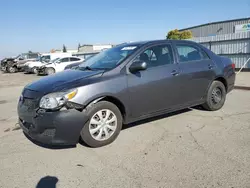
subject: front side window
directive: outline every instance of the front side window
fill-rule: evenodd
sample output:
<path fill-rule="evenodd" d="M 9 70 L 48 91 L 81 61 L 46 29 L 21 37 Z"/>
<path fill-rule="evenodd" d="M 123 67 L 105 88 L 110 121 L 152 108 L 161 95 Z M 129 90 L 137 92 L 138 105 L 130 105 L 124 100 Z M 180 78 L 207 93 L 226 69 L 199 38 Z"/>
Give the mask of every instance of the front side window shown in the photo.
<path fill-rule="evenodd" d="M 152 47 L 149 48 L 142 53 L 137 57 L 137 60 L 143 61 L 147 63 L 147 66 L 148 68 L 153 67 L 165 65 L 174 63 L 173 62 L 173 55 L 171 47 L 169 44 L 164 44 L 166 45 L 160 45 Z"/>
<path fill-rule="evenodd" d="M 56 58 L 50 61 L 53 63 L 55 63 L 61 58 Z"/>
<path fill-rule="evenodd" d="M 176 46 L 178 54 L 180 64 L 181 63 L 183 63 L 191 61 L 196 61 L 205 59 L 209 59 L 209 57 L 207 56 L 205 52 L 198 48 L 188 45 L 183 44 L 179 45 L 177 44 Z"/>
<path fill-rule="evenodd" d="M 80 65 L 78 69 L 83 69 L 87 67 L 91 69 L 95 69 L 110 70 L 118 66 L 119 65 L 136 50 L 137 50 L 139 46 L 138 45 L 128 44 L 123 44 L 103 51 L 95 55 L 88 59 L 86 59 L 84 63 Z"/>

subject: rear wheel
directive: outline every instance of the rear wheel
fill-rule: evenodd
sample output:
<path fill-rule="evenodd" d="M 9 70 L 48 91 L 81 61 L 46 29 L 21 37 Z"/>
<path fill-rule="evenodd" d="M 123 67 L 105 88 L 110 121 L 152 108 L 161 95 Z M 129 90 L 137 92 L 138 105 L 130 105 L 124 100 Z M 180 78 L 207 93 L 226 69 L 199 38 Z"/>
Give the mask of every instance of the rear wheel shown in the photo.
<path fill-rule="evenodd" d="M 211 85 L 208 91 L 207 96 L 206 102 L 202 105 L 203 108 L 210 111 L 214 111 L 218 110 L 222 108 L 225 102 L 226 98 L 226 89 L 223 83 L 219 81 L 214 81 Z"/>
<path fill-rule="evenodd" d="M 50 67 L 51 68 L 47 68 L 46 67 L 45 72 L 47 75 L 51 75 L 55 73 L 55 69 Z"/>
<path fill-rule="evenodd" d="M 86 112 L 89 119 L 85 124 L 81 132 L 81 137 L 84 142 L 91 147 L 99 147 L 110 144 L 111 143 L 116 139 L 119 134 L 122 127 L 122 116 L 120 111 L 117 106 L 112 103 L 106 101 L 102 101 L 87 107 Z"/>

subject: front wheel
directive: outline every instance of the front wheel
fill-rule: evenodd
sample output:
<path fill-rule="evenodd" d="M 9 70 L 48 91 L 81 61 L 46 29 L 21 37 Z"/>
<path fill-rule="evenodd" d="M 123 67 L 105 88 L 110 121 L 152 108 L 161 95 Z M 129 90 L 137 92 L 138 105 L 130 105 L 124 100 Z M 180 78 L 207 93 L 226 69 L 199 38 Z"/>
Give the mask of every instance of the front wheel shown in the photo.
<path fill-rule="evenodd" d="M 55 73 L 55 69 L 50 67 L 51 68 L 47 68 L 46 67 L 45 72 L 47 75 L 51 75 Z"/>
<path fill-rule="evenodd" d="M 16 73 L 18 71 L 17 67 L 13 66 L 11 66 L 7 68 L 7 72 L 12 73 Z"/>
<path fill-rule="evenodd" d="M 110 144 L 111 143 L 116 139 L 119 134 L 122 127 L 122 116 L 120 111 L 117 106 L 112 103 L 105 101 L 101 101 L 97 103 L 89 106 L 85 111 L 89 119 L 85 124 L 81 132 L 81 137 L 82 139 L 88 146 L 93 147 L 99 147 Z"/>
<path fill-rule="evenodd" d="M 205 109 L 210 111 L 214 111 L 218 110 L 222 108 L 225 102 L 226 98 L 226 89 L 223 83 L 219 81 L 213 81 L 213 82 L 210 87 L 208 91 L 206 101 L 202 106 Z"/>
<path fill-rule="evenodd" d="M 32 73 L 37 74 L 38 72 L 37 67 L 33 67 L 31 71 Z"/>

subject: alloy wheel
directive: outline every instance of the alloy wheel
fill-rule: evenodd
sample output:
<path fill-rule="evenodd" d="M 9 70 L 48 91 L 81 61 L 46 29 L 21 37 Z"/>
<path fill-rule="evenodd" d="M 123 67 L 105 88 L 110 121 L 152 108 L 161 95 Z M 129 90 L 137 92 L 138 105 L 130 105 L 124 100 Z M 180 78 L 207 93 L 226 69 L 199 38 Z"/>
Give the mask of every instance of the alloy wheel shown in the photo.
<path fill-rule="evenodd" d="M 217 104 L 220 103 L 221 99 L 222 101 L 222 92 L 220 88 L 218 87 L 217 87 L 213 89 L 212 92 L 211 101 L 212 99 L 213 104 Z"/>
<path fill-rule="evenodd" d="M 16 72 L 16 68 L 14 67 L 9 67 L 9 72 L 11 73 L 15 73 Z"/>
<path fill-rule="evenodd" d="M 89 125 L 89 130 L 91 137 L 98 141 L 103 141 L 108 139 L 113 135 L 117 128 L 117 118 L 115 114 L 115 113 L 108 109 L 104 109 L 97 112 L 91 117 Z"/>

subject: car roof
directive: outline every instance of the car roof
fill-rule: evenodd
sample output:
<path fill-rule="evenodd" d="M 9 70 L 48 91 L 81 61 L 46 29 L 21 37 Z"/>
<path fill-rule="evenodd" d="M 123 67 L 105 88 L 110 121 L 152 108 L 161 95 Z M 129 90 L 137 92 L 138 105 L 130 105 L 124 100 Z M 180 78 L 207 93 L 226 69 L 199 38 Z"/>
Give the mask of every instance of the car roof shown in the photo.
<path fill-rule="evenodd" d="M 189 40 L 178 40 L 162 39 L 160 40 L 156 40 L 140 41 L 130 42 L 126 43 L 122 43 L 116 46 L 139 46 L 148 45 L 160 43 L 168 41 L 168 42 L 179 43 L 179 42 L 184 43 L 195 44 L 193 43 L 198 44 L 194 42 Z"/>

